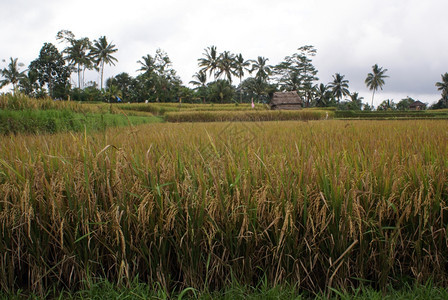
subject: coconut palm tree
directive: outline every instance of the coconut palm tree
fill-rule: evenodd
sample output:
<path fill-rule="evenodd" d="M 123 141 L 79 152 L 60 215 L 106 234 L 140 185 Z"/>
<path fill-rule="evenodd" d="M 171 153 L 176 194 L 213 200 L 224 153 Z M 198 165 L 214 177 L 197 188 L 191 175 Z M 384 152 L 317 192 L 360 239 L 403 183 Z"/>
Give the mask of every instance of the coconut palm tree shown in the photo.
<path fill-rule="evenodd" d="M 350 99 L 351 101 L 348 105 L 348 107 L 352 110 L 361 110 L 363 104 L 362 103 L 362 99 L 363 101 L 364 97 L 360 97 L 358 93 L 359 92 L 352 92 L 354 93 L 350 94 Z"/>
<path fill-rule="evenodd" d="M 202 97 L 204 102 L 205 102 L 205 92 L 204 92 L 206 88 L 207 76 L 205 72 L 203 71 L 199 71 L 193 75 L 193 78 L 196 79 L 189 82 L 189 83 L 197 87 L 195 88 L 200 91 L 199 92 L 199 93 Z"/>
<path fill-rule="evenodd" d="M 18 63 L 18 58 L 13 59 L 11 56 L 10 61 L 10 62 L 7 67 L 0 71 L 1 75 L 6 79 L 0 80 L 0 89 L 9 84 L 13 84 L 13 93 L 15 93 L 16 87 L 20 80 L 26 76 L 24 72 L 26 71 L 20 71 L 19 68 L 24 64 Z"/>
<path fill-rule="evenodd" d="M 218 63 L 219 57 L 217 53 L 217 50 L 216 46 L 211 46 L 207 48 L 206 48 L 204 53 L 202 54 L 206 57 L 198 59 L 198 64 L 202 71 L 206 72 L 209 71 L 209 75 L 211 76 L 211 74 L 215 72 L 218 67 Z"/>
<path fill-rule="evenodd" d="M 269 84 L 265 81 L 254 77 L 251 77 L 244 80 L 241 85 L 241 89 L 246 93 L 246 95 L 250 97 L 255 95 L 258 103 L 259 102 L 263 96 L 267 96 L 269 93 L 270 88 Z"/>
<path fill-rule="evenodd" d="M 373 103 L 375 92 L 379 87 L 382 91 L 382 87 L 385 83 L 384 78 L 390 77 L 383 74 L 388 70 L 381 67 L 379 67 L 376 63 L 372 68 L 372 73 L 368 73 L 366 80 L 365 78 L 365 83 L 368 88 L 373 91 L 372 98 L 372 106 L 373 108 Z"/>
<path fill-rule="evenodd" d="M 81 88 L 81 75 L 81 71 L 83 71 L 87 68 L 92 68 L 92 59 L 90 51 L 92 47 L 90 40 L 87 38 L 83 38 L 81 39 L 72 39 L 68 40 L 69 45 L 66 49 L 62 50 L 65 55 L 64 59 L 68 61 L 68 64 L 74 66 L 77 72 L 78 80 L 78 88 Z"/>
<path fill-rule="evenodd" d="M 218 98 L 221 103 L 223 103 L 225 99 L 226 100 L 228 101 L 232 99 L 233 98 L 234 90 L 231 84 L 226 80 L 217 80 L 209 85 L 210 91 L 210 97 L 211 99 L 216 101 Z"/>
<path fill-rule="evenodd" d="M 298 71 L 292 70 L 294 71 L 289 72 L 282 77 L 281 82 L 281 86 L 282 90 L 291 91 L 299 91 L 301 86 L 302 86 L 302 77 Z"/>
<path fill-rule="evenodd" d="M 145 73 L 150 74 L 155 70 L 155 61 L 153 57 L 151 55 L 147 54 L 146 56 L 142 56 L 142 60 L 138 60 L 137 63 L 138 63 L 142 66 L 136 71 L 141 71 Z"/>
<path fill-rule="evenodd" d="M 256 71 L 256 73 L 255 78 L 260 80 L 263 81 L 267 81 L 267 80 L 272 73 L 272 67 L 268 65 L 267 66 L 267 61 L 270 59 L 260 56 L 255 60 L 251 60 L 252 66 L 251 73 L 255 71 Z"/>
<path fill-rule="evenodd" d="M 234 74 L 239 78 L 240 82 L 240 87 L 242 82 L 242 77 L 244 76 L 245 72 L 246 71 L 250 72 L 251 71 L 250 66 L 251 65 L 249 60 L 245 60 L 242 55 L 241 53 L 234 57 Z M 242 89 L 240 89 L 240 102 L 242 102 Z"/>
<path fill-rule="evenodd" d="M 219 78 L 220 76 L 224 74 L 229 83 L 232 84 L 232 75 L 235 75 L 235 58 L 234 54 L 233 54 L 228 51 L 224 51 L 218 58 L 217 67 L 216 77 Z"/>
<path fill-rule="evenodd" d="M 204 87 L 206 86 L 206 82 L 207 78 L 206 73 L 203 71 L 199 71 L 193 75 L 193 78 L 197 80 L 193 80 L 189 82 L 189 83 L 194 85 L 198 87 Z"/>
<path fill-rule="evenodd" d="M 445 103 L 445 106 L 447 106 L 448 102 L 448 73 L 446 73 L 441 75 L 442 79 L 442 82 L 437 82 L 435 85 L 441 93 L 442 98 Z"/>
<path fill-rule="evenodd" d="M 316 101 L 316 106 L 320 107 L 324 107 L 330 104 L 331 101 L 333 96 L 332 93 L 325 84 L 321 83 L 319 85 L 315 85 L 314 88 L 315 93 L 316 97 L 315 99 Z"/>
<path fill-rule="evenodd" d="M 100 87 L 103 88 L 103 78 L 104 66 L 105 64 L 114 65 L 118 61 L 112 54 L 118 51 L 112 43 L 108 43 L 105 36 L 101 36 L 98 40 L 95 40 L 92 50 L 92 54 L 97 66 L 99 66 L 101 77 L 101 83 Z"/>
<path fill-rule="evenodd" d="M 363 102 L 361 101 L 365 98 L 364 97 L 360 97 L 358 92 L 352 92 L 354 93 L 350 94 L 350 100 L 353 102 Z"/>
<path fill-rule="evenodd" d="M 122 92 L 117 84 L 117 82 L 116 78 L 112 77 L 106 80 L 106 87 L 104 96 L 108 103 L 109 102 L 115 102 L 122 101 L 123 96 Z"/>
<path fill-rule="evenodd" d="M 171 68 L 172 66 L 172 62 L 167 53 L 161 49 L 160 48 L 156 50 L 154 61 L 155 70 L 157 74 L 168 78 L 169 77 L 176 76 L 175 71 Z"/>
<path fill-rule="evenodd" d="M 241 53 L 234 57 L 234 64 L 235 70 L 234 68 L 235 73 L 235 77 L 236 75 L 239 79 L 241 84 L 242 78 L 245 74 L 245 70 L 246 71 L 250 72 L 250 61 L 248 60 L 244 60 L 244 59 Z"/>
<path fill-rule="evenodd" d="M 348 89 L 349 85 L 348 86 L 349 81 L 343 78 L 346 76 L 339 74 L 341 73 L 336 73 L 333 77 L 333 81 L 328 84 L 328 86 L 332 91 L 333 94 L 338 100 L 339 103 L 340 101 L 343 96 L 350 95 L 350 93 Z"/>
<path fill-rule="evenodd" d="M 302 90 L 300 93 L 300 95 L 304 97 L 306 107 L 309 107 L 311 103 L 311 101 L 316 95 L 316 94 L 315 90 L 314 90 L 311 82 L 305 82 L 302 86 Z"/>
<path fill-rule="evenodd" d="M 25 74 L 24 72 L 24 75 L 20 80 L 18 84 L 19 90 L 25 94 L 31 97 L 36 97 L 39 93 L 40 85 L 39 87 L 38 78 L 38 73 L 34 71 L 30 70 Z"/>

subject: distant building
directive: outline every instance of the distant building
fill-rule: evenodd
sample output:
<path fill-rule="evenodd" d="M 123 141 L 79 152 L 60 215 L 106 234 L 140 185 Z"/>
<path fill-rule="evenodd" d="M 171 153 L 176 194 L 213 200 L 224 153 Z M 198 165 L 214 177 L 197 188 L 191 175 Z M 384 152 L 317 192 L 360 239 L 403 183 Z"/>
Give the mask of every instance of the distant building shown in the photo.
<path fill-rule="evenodd" d="M 426 104 L 421 102 L 421 101 L 416 100 L 418 101 L 416 101 L 410 104 L 410 107 L 409 105 L 410 110 L 425 110 L 426 108 Z"/>
<path fill-rule="evenodd" d="M 297 110 L 302 109 L 303 105 L 303 101 L 302 100 L 296 91 L 292 91 L 288 92 L 275 92 L 270 102 L 270 105 L 271 109 L 276 110 Z"/>

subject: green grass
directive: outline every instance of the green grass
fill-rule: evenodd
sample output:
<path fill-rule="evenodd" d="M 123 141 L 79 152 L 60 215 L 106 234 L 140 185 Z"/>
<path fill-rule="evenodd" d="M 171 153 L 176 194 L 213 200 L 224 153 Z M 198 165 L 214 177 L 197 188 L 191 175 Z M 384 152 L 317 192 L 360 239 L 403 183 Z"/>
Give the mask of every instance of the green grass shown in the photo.
<path fill-rule="evenodd" d="M 43 99 L 32 99 L 20 93 L 14 95 L 10 94 L 0 95 L 0 134 L 6 135 L 23 133 L 28 134 L 40 134 L 64 132 L 93 131 L 103 130 L 109 127 L 116 127 L 131 126 L 164 121 L 159 117 L 154 116 L 150 113 L 142 111 L 126 111 L 120 110 L 117 106 L 104 103 L 87 104 L 71 101 L 55 101 L 49 98 Z"/>
<path fill-rule="evenodd" d="M 420 299 L 437 300 L 448 299 L 448 289 L 434 286 L 431 284 L 410 286 L 406 285 L 400 289 L 395 289 L 389 288 L 383 291 L 375 290 L 371 288 L 359 288 L 343 291 L 333 289 L 331 292 L 323 294 L 312 294 L 299 290 L 292 286 L 278 285 L 272 288 L 265 283 L 255 286 L 247 286 L 232 282 L 222 290 L 209 292 L 208 290 L 200 291 L 193 288 L 186 288 L 177 292 L 173 292 L 167 291 L 160 286 L 156 284 L 152 286 L 135 280 L 128 285 L 118 285 L 105 280 L 89 283 L 89 288 L 74 292 L 72 291 L 59 291 L 56 289 L 49 289 L 42 295 L 28 294 L 22 291 L 14 293 L 0 293 L 0 299 L 17 300 L 26 298 L 31 299 L 100 299 L 118 299 L 200 299 L 207 300 L 211 299 L 220 300 L 242 300 L 251 299 L 255 300 L 262 299 L 301 300 L 309 299 L 322 300 L 331 299 L 388 300 L 398 299 L 402 300 L 409 299 L 409 300 Z"/>
<path fill-rule="evenodd" d="M 158 117 L 132 116 L 127 116 L 120 114 L 115 114 L 107 113 L 103 114 L 93 113 L 76 113 L 70 110 L 65 109 L 63 110 L 0 110 L 0 134 L 16 134 L 20 133 L 33 134 L 53 133 L 73 131 L 75 132 L 87 130 L 88 132 L 92 131 L 103 130 L 109 127 L 119 127 L 149 123 L 159 122 L 162 120 Z"/>

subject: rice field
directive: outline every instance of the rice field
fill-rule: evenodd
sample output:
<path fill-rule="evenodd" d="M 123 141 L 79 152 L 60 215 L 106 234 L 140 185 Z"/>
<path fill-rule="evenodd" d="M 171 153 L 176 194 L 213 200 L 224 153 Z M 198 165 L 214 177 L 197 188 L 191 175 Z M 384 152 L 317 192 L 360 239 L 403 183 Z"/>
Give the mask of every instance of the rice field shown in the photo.
<path fill-rule="evenodd" d="M 193 112 L 226 111 L 232 112 L 245 111 L 263 111 L 268 110 L 271 108 L 265 104 L 255 103 L 253 109 L 250 103 L 227 103 L 213 104 L 215 103 L 207 104 L 175 103 L 164 103 L 160 102 L 158 103 L 137 103 L 119 104 L 116 106 L 120 109 L 128 111 L 144 111 L 152 113 L 156 115 L 163 115 L 170 112 Z"/>
<path fill-rule="evenodd" d="M 217 110 L 211 111 L 193 111 L 169 112 L 165 114 L 165 120 L 169 122 L 252 122 L 275 121 L 284 121 L 299 120 L 303 121 L 316 120 L 325 120 L 334 117 L 334 111 L 314 110 L 302 109 L 304 110 L 292 110 L 288 111 L 282 110 L 248 111 L 221 111 Z"/>
<path fill-rule="evenodd" d="M 92 279 L 101 278 L 124 286 L 136 279 L 169 291 L 191 287 L 200 290 L 219 290 L 234 281 L 253 287 L 264 281 L 273 286 L 287 284 L 312 293 L 366 286 L 380 290 L 410 282 L 423 283 L 430 279 L 445 287 L 448 279 L 448 247 L 447 243 L 448 209 L 448 133 L 446 120 L 392 121 L 355 121 L 327 120 L 306 122 L 288 121 L 278 122 L 164 123 L 138 126 L 127 129 L 110 129 L 96 134 L 70 133 L 35 136 L 0 136 L 0 289 L 6 291 L 24 289 L 40 294 L 50 287 L 73 290 L 87 287 Z"/>

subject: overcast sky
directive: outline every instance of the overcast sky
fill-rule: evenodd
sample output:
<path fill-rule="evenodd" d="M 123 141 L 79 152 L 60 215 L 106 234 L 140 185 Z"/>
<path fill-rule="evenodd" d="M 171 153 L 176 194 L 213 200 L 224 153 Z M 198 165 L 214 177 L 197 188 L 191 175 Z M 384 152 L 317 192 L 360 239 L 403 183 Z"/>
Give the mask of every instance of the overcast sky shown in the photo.
<path fill-rule="evenodd" d="M 92 41 L 104 35 L 118 48 L 116 66 L 106 66 L 105 79 L 124 71 L 135 77 L 138 67 L 137 60 L 147 54 L 153 55 L 158 47 L 168 53 L 176 70 L 186 85 L 193 74 L 198 71 L 197 60 L 208 46 L 216 45 L 219 53 L 226 50 L 236 53 L 241 53 L 245 59 L 254 59 L 259 56 L 267 57 L 272 65 L 279 63 L 288 55 L 294 54 L 299 46 L 312 45 L 318 50 L 313 62 L 318 70 L 319 82 L 328 83 L 337 71 L 349 80 L 350 90 L 359 92 L 370 104 L 371 92 L 365 87 L 364 80 L 374 64 L 388 69 L 385 87 L 375 95 L 376 105 L 388 97 L 396 102 L 407 96 L 419 99 L 424 102 L 432 103 L 440 98 L 440 93 L 434 85 L 448 69 L 448 19 L 446 15 L 448 8 L 448 0 L 232 0 L 130 0 L 110 1 L 80 0 L 75 1 L 55 0 L 0 0 L 0 9 L 2 13 L 0 57 L 0 68 L 5 67 L 10 56 L 27 65 L 37 57 L 44 42 L 50 42 L 62 49 L 63 45 L 58 44 L 55 37 L 60 29 L 72 30 L 76 38 L 89 37 Z M 97 73 L 90 73 L 91 79 L 98 80 Z"/>

